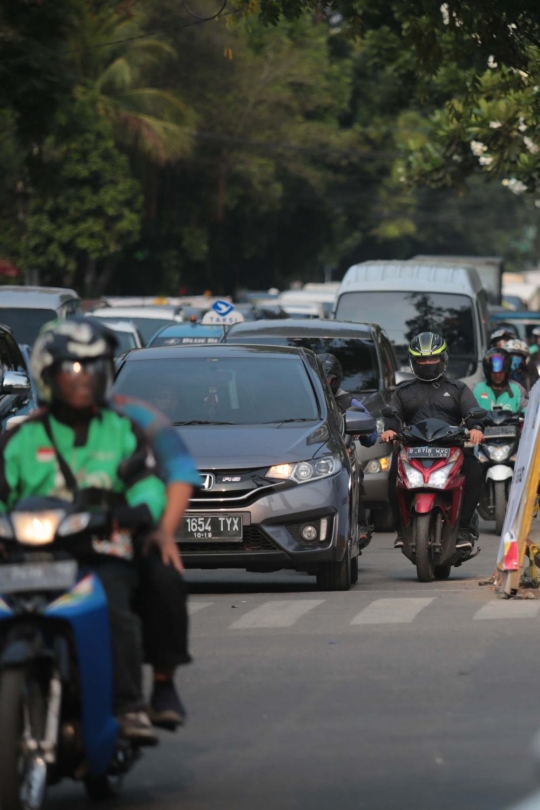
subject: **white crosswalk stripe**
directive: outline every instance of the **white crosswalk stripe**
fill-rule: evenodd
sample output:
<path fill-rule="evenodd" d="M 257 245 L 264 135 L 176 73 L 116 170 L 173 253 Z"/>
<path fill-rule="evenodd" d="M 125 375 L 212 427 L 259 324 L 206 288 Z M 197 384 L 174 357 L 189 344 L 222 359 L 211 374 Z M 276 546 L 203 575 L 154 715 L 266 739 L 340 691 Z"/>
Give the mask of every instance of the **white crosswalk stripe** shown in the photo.
<path fill-rule="evenodd" d="M 537 616 L 540 609 L 540 601 L 534 600 L 499 600 L 491 601 L 482 607 L 474 616 L 474 620 L 497 620 L 527 618 L 533 618 Z"/>
<path fill-rule="evenodd" d="M 190 601 L 188 604 L 188 612 L 190 616 L 208 607 L 212 606 L 213 602 L 203 602 L 195 601 L 197 602 Z"/>
<path fill-rule="evenodd" d="M 421 611 L 434 601 L 435 597 L 424 598 L 384 598 L 376 600 L 355 616 L 351 623 L 353 625 L 396 624 L 402 624 L 411 623 Z"/>
<path fill-rule="evenodd" d="M 280 600 L 267 602 L 248 612 L 241 617 L 230 626 L 231 629 L 275 628 L 290 627 L 300 618 L 307 613 L 322 604 L 326 600 Z"/>

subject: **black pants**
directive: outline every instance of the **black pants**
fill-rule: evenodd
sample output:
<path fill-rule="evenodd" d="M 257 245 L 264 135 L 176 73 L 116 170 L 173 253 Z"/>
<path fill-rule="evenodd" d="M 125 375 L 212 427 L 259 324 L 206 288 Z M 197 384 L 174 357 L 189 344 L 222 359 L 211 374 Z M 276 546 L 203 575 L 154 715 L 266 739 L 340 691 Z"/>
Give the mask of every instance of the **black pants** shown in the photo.
<path fill-rule="evenodd" d="M 157 550 L 153 549 L 148 555 L 139 559 L 138 564 L 140 585 L 135 607 L 142 620 L 143 628 L 144 659 L 157 670 L 167 669 L 190 663 L 192 659 L 188 651 L 188 623 L 187 604 L 188 588 L 183 576 L 172 567 L 164 564 Z"/>
<path fill-rule="evenodd" d="M 468 447 L 464 452 L 464 460 L 462 469 L 465 479 L 460 520 L 460 526 L 470 528 L 473 516 L 480 498 L 483 476 L 483 471 L 480 463 Z M 397 454 L 393 454 L 388 482 L 388 492 L 395 530 L 400 529 L 400 517 L 396 487 L 397 477 Z"/>
<path fill-rule="evenodd" d="M 116 714 L 142 710 L 145 706 L 142 690 L 142 635 L 140 618 L 133 612 L 132 605 L 137 591 L 139 580 L 138 573 L 134 564 L 126 561 L 105 557 L 93 564 L 93 569 L 101 581 L 107 598 L 111 633 L 114 682 L 113 708 Z"/>

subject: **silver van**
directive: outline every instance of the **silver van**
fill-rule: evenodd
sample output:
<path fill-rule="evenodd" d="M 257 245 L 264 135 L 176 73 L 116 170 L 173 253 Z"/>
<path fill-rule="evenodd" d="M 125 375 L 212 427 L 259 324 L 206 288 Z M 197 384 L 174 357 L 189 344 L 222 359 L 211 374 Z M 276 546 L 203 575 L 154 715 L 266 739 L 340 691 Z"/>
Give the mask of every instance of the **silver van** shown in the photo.
<path fill-rule="evenodd" d="M 18 344 L 32 345 L 43 325 L 49 321 L 57 319 L 65 319 L 77 314 L 81 314 L 81 305 L 80 300 L 76 292 L 67 288 L 61 288 L 30 286 L 0 286 L 0 324 L 4 324 L 10 327 Z"/>
<path fill-rule="evenodd" d="M 449 346 L 450 359 L 447 373 L 450 378 L 462 380 L 471 386 L 483 379 L 482 360 L 487 348 L 487 295 L 474 268 L 430 265 L 411 261 L 371 261 L 352 266 L 345 274 L 337 295 L 333 316 L 341 321 L 364 322 L 368 320 L 381 326 L 390 339 L 402 370 L 409 370 L 407 347 L 413 336 L 423 331 L 434 331 L 444 336 Z"/>

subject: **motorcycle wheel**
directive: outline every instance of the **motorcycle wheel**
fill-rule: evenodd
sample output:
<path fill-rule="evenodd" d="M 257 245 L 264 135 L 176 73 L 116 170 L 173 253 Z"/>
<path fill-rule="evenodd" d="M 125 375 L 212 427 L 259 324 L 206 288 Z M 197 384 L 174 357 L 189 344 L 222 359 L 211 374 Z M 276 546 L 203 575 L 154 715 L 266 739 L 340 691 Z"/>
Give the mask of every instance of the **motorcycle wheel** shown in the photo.
<path fill-rule="evenodd" d="M 115 777 L 108 775 L 102 775 L 98 776 L 89 776 L 85 778 L 84 783 L 87 794 L 90 800 L 95 801 L 104 801 L 118 796 L 121 792 L 123 780 L 121 776 Z"/>
<path fill-rule="evenodd" d="M 430 541 L 433 529 L 433 514 L 416 514 L 414 517 L 414 524 L 413 528 L 416 548 L 416 561 L 417 577 L 420 582 L 431 582 L 435 577 Z"/>
<path fill-rule="evenodd" d="M 40 810 L 44 802 L 47 778 L 47 766 L 39 754 L 22 750 L 22 742 L 26 732 L 32 739 L 42 739 L 44 734 L 46 711 L 44 694 L 38 681 L 26 667 L 4 669 L 0 676 L 0 804 L 3 810 Z"/>
<path fill-rule="evenodd" d="M 358 581 L 359 575 L 359 556 L 355 556 L 355 557 L 351 559 L 351 565 L 350 569 L 351 575 L 351 585 L 355 585 Z"/>
<path fill-rule="evenodd" d="M 502 481 L 498 481 L 494 483 L 494 505 L 496 533 L 500 536 L 502 532 L 506 511 L 506 482 Z"/>

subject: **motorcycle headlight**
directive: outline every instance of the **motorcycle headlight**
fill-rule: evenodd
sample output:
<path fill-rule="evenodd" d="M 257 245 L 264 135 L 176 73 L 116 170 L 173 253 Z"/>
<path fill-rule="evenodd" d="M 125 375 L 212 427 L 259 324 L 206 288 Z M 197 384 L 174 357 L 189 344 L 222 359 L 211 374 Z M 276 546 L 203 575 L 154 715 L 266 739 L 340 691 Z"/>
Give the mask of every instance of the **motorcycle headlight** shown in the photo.
<path fill-rule="evenodd" d="M 509 444 L 505 445 L 487 445 L 487 447 L 491 460 L 499 462 L 506 460 L 513 448 L 513 445 Z"/>
<path fill-rule="evenodd" d="M 406 462 L 403 463 L 403 468 L 406 476 L 407 482 L 410 488 L 419 487 L 424 486 L 424 478 L 421 472 L 412 467 L 411 465 Z"/>
<path fill-rule="evenodd" d="M 333 456 L 326 456 L 321 458 L 308 461 L 298 462 L 294 464 L 288 463 L 275 465 L 270 468 L 266 474 L 266 478 L 271 478 L 285 480 L 293 480 L 299 483 L 321 479 L 335 474 L 341 470 L 341 461 L 337 458 Z"/>
<path fill-rule="evenodd" d="M 60 522 L 66 513 L 61 510 L 49 510 L 37 513 L 13 512 L 11 517 L 17 541 L 23 544 L 30 545 L 44 545 L 52 542 Z"/>
<path fill-rule="evenodd" d="M 81 532 L 86 529 L 91 519 L 91 515 L 88 513 L 77 513 L 70 515 L 64 520 L 63 520 L 58 529 L 58 535 L 63 537 Z"/>
<path fill-rule="evenodd" d="M 430 476 L 428 480 L 428 486 L 436 488 L 444 488 L 446 485 L 451 472 L 454 466 L 454 463 L 448 463 L 445 467 L 435 471 Z"/>

